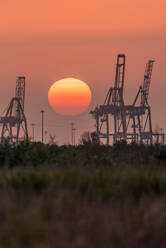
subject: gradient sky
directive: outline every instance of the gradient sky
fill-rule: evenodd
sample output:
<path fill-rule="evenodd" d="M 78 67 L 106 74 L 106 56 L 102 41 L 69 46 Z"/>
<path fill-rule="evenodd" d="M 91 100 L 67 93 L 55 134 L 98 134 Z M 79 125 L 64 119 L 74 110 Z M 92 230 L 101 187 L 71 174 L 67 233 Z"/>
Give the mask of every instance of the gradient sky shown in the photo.
<path fill-rule="evenodd" d="M 126 103 L 131 103 L 136 94 L 139 86 L 142 82 L 145 68 L 145 63 L 150 59 L 155 59 L 155 61 L 149 100 L 152 107 L 152 117 L 154 130 L 158 126 L 166 129 L 165 107 L 166 101 L 165 95 L 166 91 L 166 17 L 165 13 L 166 5 L 166 0 L 117 0 L 46 0 L 0 0 L 0 79 L 1 83 L 0 102 L 0 111 L 1 115 L 8 104 L 15 91 L 15 86 L 16 76 L 25 75 L 27 80 L 26 87 L 26 96 L 25 109 L 28 121 L 29 131 L 31 136 L 31 123 L 36 123 L 35 134 L 37 140 L 40 140 L 41 120 L 40 110 L 45 109 L 45 129 L 52 134 L 56 134 L 56 139 L 59 144 L 71 142 L 70 123 L 75 121 L 77 141 L 81 133 L 86 130 L 93 130 L 94 122 L 88 113 L 90 109 L 94 108 L 97 103 L 102 104 L 109 88 L 113 86 L 115 69 L 116 57 L 117 53 L 126 53 L 126 65 L 125 99 Z M 92 90 L 92 102 L 89 109 L 83 114 L 73 117 L 66 117 L 55 114 L 48 103 L 47 96 L 48 90 L 55 81 L 65 77 L 76 77 L 86 82 Z"/>

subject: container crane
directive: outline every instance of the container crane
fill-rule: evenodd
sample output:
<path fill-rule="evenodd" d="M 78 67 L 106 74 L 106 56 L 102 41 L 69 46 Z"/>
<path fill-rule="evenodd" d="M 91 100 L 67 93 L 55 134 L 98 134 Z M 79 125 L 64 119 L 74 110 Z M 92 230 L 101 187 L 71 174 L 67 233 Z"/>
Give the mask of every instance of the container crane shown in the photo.
<path fill-rule="evenodd" d="M 17 143 L 21 140 L 26 139 L 28 139 L 28 135 L 27 122 L 26 117 L 24 113 L 24 109 L 25 91 L 25 77 L 17 77 L 16 82 L 15 97 L 12 98 L 7 108 L 6 112 L 4 116 L 0 117 L 0 122 L 2 125 L 1 138 L 1 142 L 3 142 L 7 140 L 11 143 Z"/>
<path fill-rule="evenodd" d="M 110 143 L 110 139 L 112 136 L 112 143 L 116 143 L 122 140 L 124 140 L 131 143 L 132 142 L 140 144 L 151 144 L 157 143 L 164 144 L 164 133 L 155 133 L 152 131 L 151 108 L 148 102 L 149 91 L 151 80 L 154 61 L 150 59 L 146 65 L 143 83 L 139 88 L 138 92 L 132 104 L 130 105 L 125 105 L 123 97 L 124 84 L 125 70 L 125 55 L 120 53 L 117 57 L 116 73 L 114 87 L 109 89 L 105 100 L 103 105 L 99 105 L 93 110 L 90 113 L 96 121 L 96 134 L 100 140 L 105 139 L 108 146 Z"/>

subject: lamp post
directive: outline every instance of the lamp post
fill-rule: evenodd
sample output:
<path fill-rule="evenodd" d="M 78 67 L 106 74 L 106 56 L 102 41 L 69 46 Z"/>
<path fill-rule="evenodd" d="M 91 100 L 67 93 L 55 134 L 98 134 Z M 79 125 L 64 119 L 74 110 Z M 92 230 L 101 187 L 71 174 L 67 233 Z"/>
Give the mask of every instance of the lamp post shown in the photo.
<path fill-rule="evenodd" d="M 45 137 L 45 145 L 47 142 L 47 132 L 48 134 L 47 130 L 44 131 Z"/>
<path fill-rule="evenodd" d="M 39 111 L 41 112 L 42 118 L 42 144 L 44 141 L 44 110 Z"/>
<path fill-rule="evenodd" d="M 71 126 L 71 144 L 75 146 L 75 133 L 76 127 L 75 129 L 74 124 L 72 121 Z"/>
<path fill-rule="evenodd" d="M 31 124 L 32 128 L 32 139 L 33 143 L 35 139 L 35 133 L 34 135 L 35 131 L 36 130 L 34 130 L 36 125 L 33 123 Z"/>

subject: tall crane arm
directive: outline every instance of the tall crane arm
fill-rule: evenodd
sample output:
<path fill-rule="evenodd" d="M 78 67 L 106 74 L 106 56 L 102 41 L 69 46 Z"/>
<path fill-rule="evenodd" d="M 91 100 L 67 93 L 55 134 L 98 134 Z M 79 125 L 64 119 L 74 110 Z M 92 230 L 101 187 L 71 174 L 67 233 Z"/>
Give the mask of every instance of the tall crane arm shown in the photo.
<path fill-rule="evenodd" d="M 148 104 L 148 102 L 149 90 L 151 81 L 153 66 L 154 60 L 149 60 L 146 66 L 145 72 L 144 79 L 143 83 L 141 87 L 141 105 L 143 106 L 147 104 Z"/>
<path fill-rule="evenodd" d="M 24 110 L 24 106 L 25 94 L 25 77 L 17 77 L 16 84 L 15 97 L 19 99 L 22 109 Z"/>

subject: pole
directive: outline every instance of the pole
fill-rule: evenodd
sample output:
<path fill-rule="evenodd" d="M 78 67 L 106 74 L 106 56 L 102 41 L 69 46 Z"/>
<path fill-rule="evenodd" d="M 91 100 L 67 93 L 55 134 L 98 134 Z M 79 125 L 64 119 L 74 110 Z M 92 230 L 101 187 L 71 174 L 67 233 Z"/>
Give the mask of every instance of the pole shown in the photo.
<path fill-rule="evenodd" d="M 72 121 L 71 126 L 71 143 L 73 146 L 73 131 L 74 123 Z"/>
<path fill-rule="evenodd" d="M 75 147 L 75 134 L 76 128 L 73 128 L 73 144 Z"/>
<path fill-rule="evenodd" d="M 35 137 L 34 133 L 35 129 L 34 131 L 35 127 L 35 124 L 33 123 L 31 124 L 32 128 L 32 141 L 34 142 Z"/>
<path fill-rule="evenodd" d="M 74 124 L 72 121 L 71 126 L 71 144 L 74 145 L 75 145 L 75 130 L 77 129 L 74 128 Z"/>
<path fill-rule="evenodd" d="M 45 130 L 44 134 L 45 132 L 45 143 L 47 143 L 47 133 L 49 133 Z"/>
<path fill-rule="evenodd" d="M 39 111 L 41 112 L 42 118 L 42 144 L 44 141 L 44 110 Z"/>

